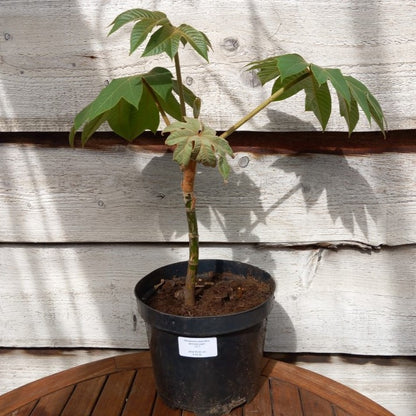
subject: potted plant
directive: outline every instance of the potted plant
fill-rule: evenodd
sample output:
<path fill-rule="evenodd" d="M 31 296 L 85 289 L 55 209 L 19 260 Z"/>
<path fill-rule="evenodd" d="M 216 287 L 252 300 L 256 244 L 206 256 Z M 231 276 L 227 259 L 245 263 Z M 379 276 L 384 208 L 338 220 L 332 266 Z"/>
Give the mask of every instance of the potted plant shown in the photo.
<path fill-rule="evenodd" d="M 231 171 L 226 158 L 234 155 L 226 138 L 271 103 L 284 100 L 301 91 L 305 91 L 305 110 L 313 112 L 324 130 L 331 113 L 330 82 L 338 97 L 340 115 L 345 119 L 350 135 L 358 123 L 360 106 L 369 121 L 373 119 L 385 135 L 385 120 L 380 106 L 367 87 L 351 76 L 344 76 L 339 69 L 322 67 L 309 63 L 297 54 L 285 54 L 250 63 L 246 69 L 257 72 L 262 85 L 274 80 L 270 97 L 219 136 L 213 129 L 204 124 L 200 116 L 201 100 L 188 88 L 184 86 L 179 55 L 180 45 L 189 46 L 207 62 L 211 44 L 206 35 L 185 23 L 175 27 L 163 12 L 140 9 L 132 9 L 118 15 L 112 23 L 110 34 L 129 23 L 134 23 L 130 40 L 130 54 L 145 43 L 142 56 L 165 54 L 174 62 L 174 76 L 169 69 L 157 67 L 145 73 L 114 79 L 76 116 L 70 134 L 70 143 L 74 146 L 76 132 L 82 128 L 81 141 L 82 147 L 103 123 L 107 122 L 113 131 L 128 141 L 134 140 L 147 130 L 156 132 L 162 119 L 166 126 L 162 132 L 167 135 L 165 144 L 173 150 L 173 159 L 179 164 L 182 171 L 182 189 L 189 232 L 189 259 L 156 270 L 141 279 L 135 289 L 141 314 L 148 326 L 149 341 L 158 391 L 168 405 L 193 411 L 200 415 L 221 415 L 255 396 L 259 385 L 266 318 L 271 308 L 275 283 L 268 273 L 251 265 L 221 260 L 200 260 L 194 182 L 198 163 L 218 168 L 225 181 Z M 213 292 L 216 302 L 213 313 L 200 308 L 200 304 L 208 292 Z M 173 301 L 175 309 L 159 305 L 166 296 Z M 219 305 L 231 305 L 235 308 L 218 311 Z M 248 305 L 238 306 L 239 301 L 248 301 Z M 249 284 L 257 284 L 260 288 L 253 289 Z M 220 289 L 220 282 L 224 280 L 226 285 Z"/>

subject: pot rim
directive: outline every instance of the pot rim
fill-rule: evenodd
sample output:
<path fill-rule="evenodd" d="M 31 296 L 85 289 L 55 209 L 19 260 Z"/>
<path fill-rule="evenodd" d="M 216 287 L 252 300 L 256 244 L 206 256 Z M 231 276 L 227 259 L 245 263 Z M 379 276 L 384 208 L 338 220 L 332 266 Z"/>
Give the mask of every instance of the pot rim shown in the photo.
<path fill-rule="evenodd" d="M 234 273 L 242 275 L 244 271 L 248 274 L 256 278 L 267 281 L 272 285 L 273 290 L 269 297 L 262 303 L 252 308 L 239 312 L 213 316 L 185 316 L 166 313 L 153 308 L 146 304 L 146 300 L 152 293 L 154 284 L 161 280 L 160 274 L 166 275 L 169 270 L 172 276 L 182 274 L 182 270 L 186 272 L 187 261 L 178 262 L 169 264 L 156 269 L 142 278 L 135 286 L 135 293 L 140 313 L 146 323 L 159 329 L 181 335 L 198 337 L 220 335 L 226 333 L 235 332 L 246 329 L 259 323 L 266 318 L 272 309 L 276 284 L 271 275 L 258 267 L 247 263 L 230 260 L 212 259 L 200 259 L 199 264 L 202 274 L 207 270 L 221 271 L 224 267 L 228 270 L 231 268 L 236 270 Z"/>

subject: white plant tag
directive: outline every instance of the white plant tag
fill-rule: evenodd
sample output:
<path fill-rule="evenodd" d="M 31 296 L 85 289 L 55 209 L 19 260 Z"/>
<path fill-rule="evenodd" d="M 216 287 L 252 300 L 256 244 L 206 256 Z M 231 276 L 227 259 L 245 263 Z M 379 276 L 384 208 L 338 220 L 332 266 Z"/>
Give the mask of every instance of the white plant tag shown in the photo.
<path fill-rule="evenodd" d="M 216 357 L 218 354 L 217 341 L 217 337 L 203 338 L 192 338 L 178 337 L 179 355 L 185 357 L 197 358 L 201 358 Z"/>

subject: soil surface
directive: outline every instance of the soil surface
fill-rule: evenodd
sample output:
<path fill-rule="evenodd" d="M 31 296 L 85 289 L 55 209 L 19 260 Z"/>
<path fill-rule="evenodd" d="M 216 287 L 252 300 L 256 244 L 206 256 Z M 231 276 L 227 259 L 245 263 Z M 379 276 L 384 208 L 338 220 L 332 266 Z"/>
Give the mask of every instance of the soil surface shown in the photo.
<path fill-rule="evenodd" d="M 185 307 L 183 298 L 184 278 L 174 278 L 171 280 L 162 280 L 159 284 L 155 286 L 156 291 L 148 301 L 149 306 L 160 311 L 174 315 L 189 316 L 213 316 L 236 313 L 251 309 L 264 302 L 270 295 L 273 289 L 269 283 L 257 280 L 252 277 L 245 277 L 232 275 L 222 276 L 211 276 L 198 279 L 196 287 L 196 303 L 194 307 Z"/>

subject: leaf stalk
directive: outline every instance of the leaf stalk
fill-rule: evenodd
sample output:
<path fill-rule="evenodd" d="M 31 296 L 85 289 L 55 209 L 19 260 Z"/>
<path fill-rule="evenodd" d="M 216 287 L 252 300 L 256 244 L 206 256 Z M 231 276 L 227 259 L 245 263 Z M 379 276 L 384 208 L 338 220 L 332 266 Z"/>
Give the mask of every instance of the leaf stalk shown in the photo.
<path fill-rule="evenodd" d="M 184 94 L 183 82 L 182 77 L 180 61 L 179 57 L 179 53 L 176 53 L 174 57 L 176 75 L 177 79 L 178 87 L 178 91 L 180 103 L 182 119 L 182 121 L 184 121 L 186 116 L 186 110 Z"/>
<path fill-rule="evenodd" d="M 225 139 L 233 133 L 239 128 L 255 116 L 265 108 L 279 97 L 290 88 L 303 80 L 312 74 L 308 71 L 279 89 L 268 98 L 264 101 L 258 106 L 241 119 L 226 131 L 219 136 Z"/>

